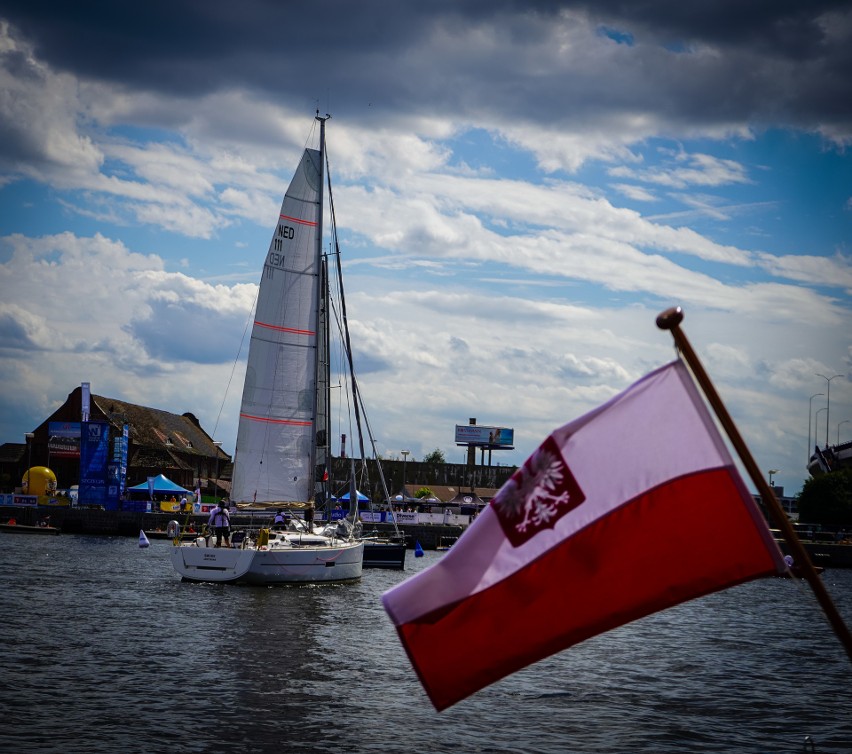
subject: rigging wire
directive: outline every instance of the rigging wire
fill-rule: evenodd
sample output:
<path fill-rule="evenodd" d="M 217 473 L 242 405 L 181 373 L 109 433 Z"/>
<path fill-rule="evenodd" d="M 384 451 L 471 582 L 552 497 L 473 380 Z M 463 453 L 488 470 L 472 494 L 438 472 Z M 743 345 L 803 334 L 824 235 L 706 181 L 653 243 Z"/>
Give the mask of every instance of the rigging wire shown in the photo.
<path fill-rule="evenodd" d="M 331 174 L 327 151 L 325 152 L 326 172 L 329 196 L 330 231 L 332 247 L 331 253 L 336 257 L 337 270 L 336 291 L 340 303 L 339 311 L 332 300 L 331 305 L 335 313 L 335 318 L 341 337 L 341 347 L 347 367 L 361 460 L 361 479 L 369 483 L 362 425 L 362 417 L 376 464 L 384 501 L 389 502 L 390 500 L 385 478 L 378 457 L 375 440 L 357 382 L 349 332 L 342 273 L 342 258 L 339 244 L 331 183 Z M 393 522 L 397 535 L 400 534 L 395 518 Z M 349 409 L 351 427 L 352 409 Z M 349 394 L 347 393 L 347 405 Z"/>
<path fill-rule="evenodd" d="M 246 334 L 249 329 L 249 325 L 253 323 L 256 308 L 260 289 L 258 285 L 254 301 L 250 310 L 243 332 L 235 359 L 234 360 L 221 405 L 214 424 L 212 437 L 215 437 L 230 387 L 232 383 L 237 364 L 245 342 Z"/>

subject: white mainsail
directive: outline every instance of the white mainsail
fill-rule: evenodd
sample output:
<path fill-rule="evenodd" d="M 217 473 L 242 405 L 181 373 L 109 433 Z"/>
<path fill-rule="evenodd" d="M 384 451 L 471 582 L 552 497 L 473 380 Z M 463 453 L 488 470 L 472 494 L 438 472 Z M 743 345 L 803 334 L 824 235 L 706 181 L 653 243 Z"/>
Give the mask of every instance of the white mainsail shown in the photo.
<path fill-rule="evenodd" d="M 316 405 L 318 358 L 317 349 L 319 322 L 318 317 L 321 235 L 323 156 L 319 150 L 306 149 L 285 196 L 264 265 L 249 349 L 247 369 L 241 406 L 234 466 L 231 499 L 237 503 L 306 502 L 314 497 L 314 442 L 317 429 Z"/>

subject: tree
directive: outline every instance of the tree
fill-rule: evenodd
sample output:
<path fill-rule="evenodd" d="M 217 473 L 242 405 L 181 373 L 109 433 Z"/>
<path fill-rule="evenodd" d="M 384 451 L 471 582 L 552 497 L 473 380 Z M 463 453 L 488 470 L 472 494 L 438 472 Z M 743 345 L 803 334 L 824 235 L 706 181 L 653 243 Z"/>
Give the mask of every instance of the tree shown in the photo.
<path fill-rule="evenodd" d="M 799 520 L 804 523 L 810 523 L 828 526 L 852 527 L 852 469 L 847 468 L 808 479 L 798 497 Z"/>
<path fill-rule="evenodd" d="M 435 448 L 435 449 L 422 458 L 424 463 L 437 463 L 441 464 L 446 463 L 444 453 L 439 448 Z"/>
<path fill-rule="evenodd" d="M 414 493 L 414 497 L 419 499 L 435 497 L 433 493 L 428 487 L 422 487 Z"/>

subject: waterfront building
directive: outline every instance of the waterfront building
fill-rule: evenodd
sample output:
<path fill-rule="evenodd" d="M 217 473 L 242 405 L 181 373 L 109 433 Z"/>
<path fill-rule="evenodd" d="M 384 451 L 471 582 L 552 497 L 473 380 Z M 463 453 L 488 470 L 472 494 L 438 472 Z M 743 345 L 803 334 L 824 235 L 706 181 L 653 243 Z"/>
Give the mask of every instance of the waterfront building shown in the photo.
<path fill-rule="evenodd" d="M 231 459 L 201 426 L 197 418 L 190 412 L 178 414 L 109 397 L 91 394 L 89 402 L 89 421 L 107 425 L 111 445 L 127 426 L 126 487 L 144 483 L 149 477 L 163 474 L 180 486 L 193 491 L 200 485 L 203 494 L 223 496 L 229 493 Z M 33 430 L 25 443 L 7 443 L 0 447 L 0 459 L 4 462 L 1 470 L 4 491 L 10 492 L 21 484 L 21 479 L 28 466 L 46 466 L 55 472 L 59 488 L 69 488 L 80 483 L 80 427 L 83 408 L 83 387 L 77 387 L 68 396 L 65 402 Z"/>

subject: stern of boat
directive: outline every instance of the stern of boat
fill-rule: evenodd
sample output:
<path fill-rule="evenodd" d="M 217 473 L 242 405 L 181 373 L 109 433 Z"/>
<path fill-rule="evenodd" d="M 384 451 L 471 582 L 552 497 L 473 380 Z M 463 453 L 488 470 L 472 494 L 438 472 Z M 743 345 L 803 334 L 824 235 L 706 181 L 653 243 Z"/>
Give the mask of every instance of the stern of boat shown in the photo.
<path fill-rule="evenodd" d="M 241 579 L 250 569 L 254 555 L 254 550 L 220 547 L 205 547 L 178 545 L 171 548 L 171 561 L 175 570 L 183 579 L 202 582 L 232 582 Z"/>

